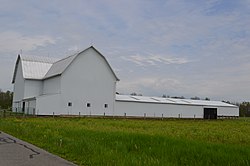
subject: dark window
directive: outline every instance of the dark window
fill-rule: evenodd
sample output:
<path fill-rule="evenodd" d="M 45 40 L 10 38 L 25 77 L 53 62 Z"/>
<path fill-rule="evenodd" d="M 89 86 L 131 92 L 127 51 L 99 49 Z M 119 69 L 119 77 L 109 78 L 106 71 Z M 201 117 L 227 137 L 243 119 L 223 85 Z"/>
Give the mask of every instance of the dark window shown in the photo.
<path fill-rule="evenodd" d="M 89 103 L 87 103 L 87 107 L 91 107 L 91 104 Z"/>
<path fill-rule="evenodd" d="M 71 107 L 72 106 L 72 102 L 68 102 L 68 106 Z"/>
<path fill-rule="evenodd" d="M 108 108 L 108 104 L 104 104 L 104 108 Z"/>

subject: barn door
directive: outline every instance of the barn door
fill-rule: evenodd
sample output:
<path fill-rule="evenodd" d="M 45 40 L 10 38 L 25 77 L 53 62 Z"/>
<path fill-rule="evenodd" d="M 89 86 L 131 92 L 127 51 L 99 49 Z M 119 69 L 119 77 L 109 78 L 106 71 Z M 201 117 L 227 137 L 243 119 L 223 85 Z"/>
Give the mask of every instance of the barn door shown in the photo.
<path fill-rule="evenodd" d="M 204 119 L 217 119 L 217 108 L 204 108 Z"/>

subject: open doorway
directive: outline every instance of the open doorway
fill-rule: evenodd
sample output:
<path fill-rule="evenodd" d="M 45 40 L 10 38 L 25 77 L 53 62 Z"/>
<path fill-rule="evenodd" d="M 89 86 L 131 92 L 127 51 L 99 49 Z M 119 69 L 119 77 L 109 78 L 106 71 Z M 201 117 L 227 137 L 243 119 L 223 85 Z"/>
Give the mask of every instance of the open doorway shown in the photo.
<path fill-rule="evenodd" d="M 25 102 L 22 102 L 22 113 L 25 113 Z"/>
<path fill-rule="evenodd" d="M 204 119 L 217 119 L 217 108 L 204 108 Z"/>

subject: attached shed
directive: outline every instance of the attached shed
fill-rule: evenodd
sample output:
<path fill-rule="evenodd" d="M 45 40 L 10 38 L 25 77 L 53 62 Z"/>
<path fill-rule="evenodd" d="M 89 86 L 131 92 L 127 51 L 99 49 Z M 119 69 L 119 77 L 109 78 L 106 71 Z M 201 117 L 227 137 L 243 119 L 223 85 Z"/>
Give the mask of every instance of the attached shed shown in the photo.
<path fill-rule="evenodd" d="M 125 95 L 116 95 L 116 99 L 115 106 L 116 115 L 120 116 L 143 117 L 161 117 L 184 118 L 196 118 L 213 119 L 217 119 L 217 117 L 226 116 L 235 117 L 239 117 L 239 109 L 237 106 L 218 101 L 195 100 L 185 99 L 162 98 L 158 97 L 135 96 Z"/>

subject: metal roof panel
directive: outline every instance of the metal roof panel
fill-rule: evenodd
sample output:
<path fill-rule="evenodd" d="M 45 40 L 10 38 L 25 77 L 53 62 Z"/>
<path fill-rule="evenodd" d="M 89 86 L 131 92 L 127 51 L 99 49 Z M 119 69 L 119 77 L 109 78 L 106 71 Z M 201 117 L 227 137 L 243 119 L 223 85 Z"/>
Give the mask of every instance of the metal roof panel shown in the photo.
<path fill-rule="evenodd" d="M 193 105 L 206 106 L 210 106 L 219 107 L 217 106 L 226 107 L 237 107 L 237 106 L 226 103 L 219 101 L 215 101 L 199 100 L 183 99 L 165 98 L 156 97 L 140 96 L 121 95 L 119 95 L 117 94 L 116 97 L 116 101 L 120 101 L 137 102 L 141 102 L 146 103 L 144 102 L 153 103 L 169 104 L 184 105 Z"/>

